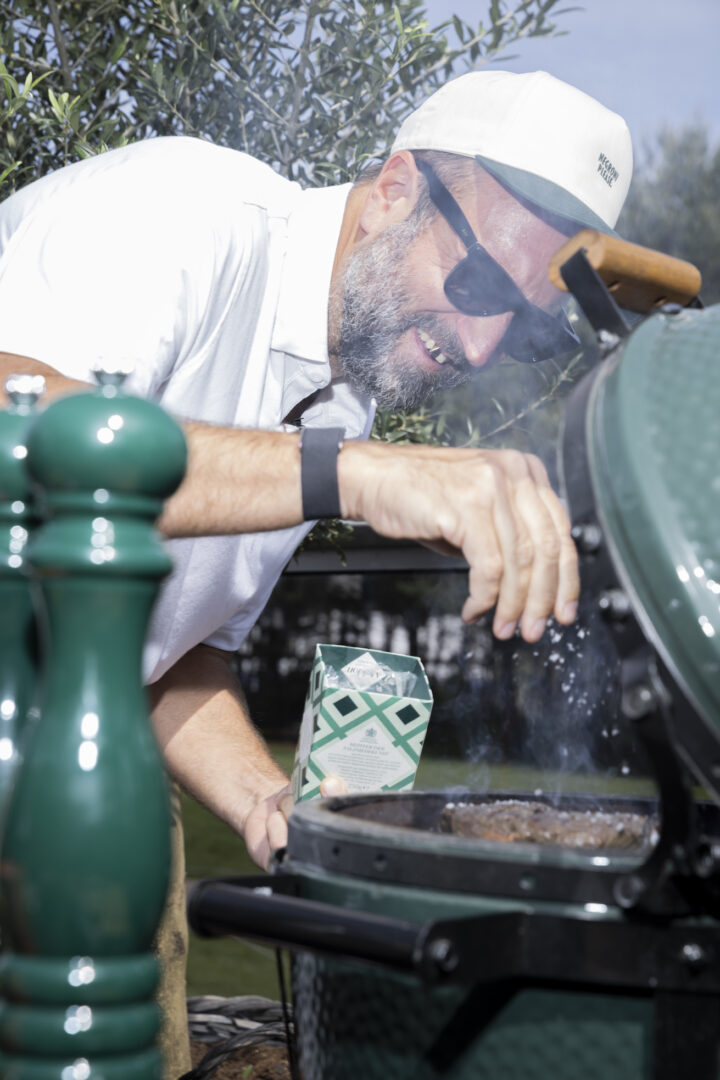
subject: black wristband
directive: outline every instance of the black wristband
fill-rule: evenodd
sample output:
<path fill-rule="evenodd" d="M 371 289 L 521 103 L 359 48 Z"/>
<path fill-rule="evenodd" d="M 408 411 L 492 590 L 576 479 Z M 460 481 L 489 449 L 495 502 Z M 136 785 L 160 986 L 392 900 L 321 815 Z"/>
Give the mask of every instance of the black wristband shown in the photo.
<path fill-rule="evenodd" d="M 303 515 L 305 521 L 339 517 L 341 513 L 337 471 L 337 457 L 344 440 L 344 428 L 314 428 L 310 427 L 301 429 L 300 442 L 301 466 L 301 487 Z"/>

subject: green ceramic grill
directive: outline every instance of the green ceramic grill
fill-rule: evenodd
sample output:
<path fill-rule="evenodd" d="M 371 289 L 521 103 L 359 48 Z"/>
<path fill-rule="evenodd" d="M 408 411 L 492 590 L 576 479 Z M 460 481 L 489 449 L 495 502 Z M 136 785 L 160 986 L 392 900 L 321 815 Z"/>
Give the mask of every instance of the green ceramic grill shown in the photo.
<path fill-rule="evenodd" d="M 720 309 L 665 307 L 629 331 L 620 312 L 610 333 L 604 322 L 613 301 L 600 280 L 591 275 L 573 289 L 598 331 L 604 357 L 576 393 L 568 408 L 561 449 L 561 471 L 582 559 L 583 587 L 607 617 L 622 661 L 620 723 L 633 727 L 647 748 L 659 789 L 659 807 L 637 799 L 605 799 L 599 811 L 613 821 L 643 820 L 652 827 L 618 848 L 603 833 L 598 844 L 539 843 L 524 835 L 510 843 L 490 830 L 465 835 L 446 826 L 455 811 L 441 792 L 352 796 L 299 805 L 291 818 L 288 850 L 270 878 L 200 883 L 190 900 L 190 922 L 201 934 L 238 933 L 292 947 L 298 1071 L 303 1080 L 338 1080 L 341 1076 L 399 1080 L 578 1080 L 679 1080 L 718 1080 L 720 1039 L 720 937 L 718 933 L 720 829 L 715 801 L 720 799 L 720 341 Z M 558 810 L 566 822 L 599 807 L 577 795 L 563 799 Z M 497 812 L 498 796 L 475 795 L 463 799 L 480 816 Z M 528 794 L 510 800 L 521 817 L 545 813 Z"/>
<path fill-rule="evenodd" d="M 672 728 L 673 742 L 696 776 L 717 797 L 720 793 L 720 445 L 720 305 L 704 311 L 682 309 L 646 320 L 592 381 L 587 413 L 587 452 L 597 516 L 618 581 L 646 638 L 665 670 L 663 680 L 667 693 L 672 686 L 676 704 Z"/>

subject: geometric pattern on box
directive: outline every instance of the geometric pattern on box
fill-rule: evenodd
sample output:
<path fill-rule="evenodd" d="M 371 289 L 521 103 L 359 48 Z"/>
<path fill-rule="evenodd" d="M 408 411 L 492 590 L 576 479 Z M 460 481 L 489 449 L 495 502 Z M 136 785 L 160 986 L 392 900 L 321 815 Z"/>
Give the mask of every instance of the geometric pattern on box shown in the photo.
<path fill-rule="evenodd" d="M 415 706 L 408 704 L 396 713 L 397 719 L 401 720 L 403 724 L 407 724 L 411 723 L 419 718 L 420 714 Z"/>
<path fill-rule="evenodd" d="M 402 699 L 394 699 L 395 704 L 388 704 L 386 712 L 398 732 L 402 732 L 406 736 L 410 736 L 420 728 L 424 729 L 427 725 L 431 713 L 432 703 L 414 699 L 410 701 Z"/>
<path fill-rule="evenodd" d="M 408 740 L 408 745 L 416 752 L 418 759 L 419 759 L 425 739 L 426 731 L 420 731 L 410 738 Z"/>
<path fill-rule="evenodd" d="M 345 689 L 329 691 L 324 697 L 323 695 L 315 707 L 330 728 L 333 735 L 340 735 L 343 730 L 354 727 L 360 721 L 367 716 L 368 710 L 367 704 L 357 691 L 351 692 Z M 349 709 L 347 702 L 351 702 Z"/>
<path fill-rule="evenodd" d="M 312 712 L 313 720 L 313 743 L 317 742 L 316 741 L 334 737 L 336 726 L 331 716 L 324 710 L 317 708 Z"/>
<path fill-rule="evenodd" d="M 334 707 L 335 711 L 340 713 L 343 717 L 347 717 L 351 713 L 357 711 L 357 704 L 348 694 L 342 698 L 334 702 Z"/>
<path fill-rule="evenodd" d="M 303 723 L 312 722 L 312 741 L 302 736 L 300 742 L 304 749 L 303 759 L 297 756 L 293 773 L 293 791 L 296 800 L 317 797 L 320 783 L 326 774 L 317 756 L 318 750 L 323 758 L 350 763 L 360 760 L 355 756 L 370 743 L 361 737 L 367 729 L 382 733 L 375 744 L 392 754 L 392 765 L 383 773 L 394 778 L 392 782 L 378 785 L 377 790 L 399 791 L 412 788 L 432 707 L 432 696 L 422 664 L 415 658 L 344 646 L 317 645 L 313 662 Z M 327 667 L 339 670 L 355 658 L 368 653 L 377 661 L 399 671 L 412 671 L 416 677 L 415 692 L 411 698 L 346 687 L 327 686 Z"/>

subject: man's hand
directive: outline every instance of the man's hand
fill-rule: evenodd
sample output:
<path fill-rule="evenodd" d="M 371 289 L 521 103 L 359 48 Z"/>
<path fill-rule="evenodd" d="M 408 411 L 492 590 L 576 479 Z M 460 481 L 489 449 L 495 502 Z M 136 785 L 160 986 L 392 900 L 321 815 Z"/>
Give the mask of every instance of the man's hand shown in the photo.
<path fill-rule="evenodd" d="M 169 772 L 180 785 L 240 835 L 247 838 L 249 822 L 253 822 L 253 858 L 266 866 L 271 846 L 283 845 L 287 822 L 280 809 L 290 812 L 291 799 L 287 805 L 281 799 L 287 792 L 288 777 L 273 759 L 250 719 L 242 690 L 231 669 L 229 655 L 220 650 L 201 645 L 191 650 L 158 681 L 149 688 L 155 729 Z M 266 851 L 262 846 L 259 825 L 266 821 L 270 830 Z"/>
<path fill-rule="evenodd" d="M 246 819 L 244 831 L 244 838 L 249 855 L 258 866 L 267 870 L 272 852 L 286 845 L 288 834 L 287 822 L 294 805 L 290 783 L 277 792 L 261 801 L 255 806 Z"/>
<path fill-rule="evenodd" d="M 255 863 L 263 869 L 267 869 L 273 852 L 286 846 L 288 837 L 288 821 L 294 805 L 289 783 L 274 794 L 258 803 L 247 817 L 244 830 L 244 837 L 248 852 Z M 327 777 L 321 783 L 320 788 L 322 797 L 330 797 L 344 794 L 348 791 L 342 780 L 336 777 Z"/>
<path fill-rule="evenodd" d="M 461 615 L 469 623 L 496 606 L 493 629 L 497 638 L 510 638 L 519 621 L 523 637 L 532 643 L 540 638 L 551 613 L 563 624 L 574 620 L 579 592 L 578 558 L 570 534 L 570 522 L 560 500 L 551 488 L 544 465 L 534 456 L 510 450 L 488 451 L 417 447 L 388 447 L 381 443 L 346 443 L 338 459 L 342 514 L 352 520 L 364 520 L 383 536 L 421 540 L 449 553 L 462 554 L 470 566 L 469 593 Z"/>

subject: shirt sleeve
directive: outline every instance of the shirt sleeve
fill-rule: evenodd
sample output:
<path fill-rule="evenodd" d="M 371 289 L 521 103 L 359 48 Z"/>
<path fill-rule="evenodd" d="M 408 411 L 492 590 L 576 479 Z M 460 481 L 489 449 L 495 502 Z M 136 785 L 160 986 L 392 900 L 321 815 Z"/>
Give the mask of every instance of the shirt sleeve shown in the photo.
<path fill-rule="evenodd" d="M 212 198 L 198 199 L 199 171 L 191 153 L 188 169 L 174 161 L 170 170 L 157 152 L 148 159 L 139 154 L 120 158 L 118 166 L 78 172 L 77 178 L 29 206 L 0 257 L 0 350 L 28 356 L 46 363 L 70 377 L 90 380 L 92 367 L 99 362 L 128 362 L 134 367 L 128 389 L 151 397 L 201 338 L 209 296 L 222 291 L 223 242 L 218 210 Z"/>

